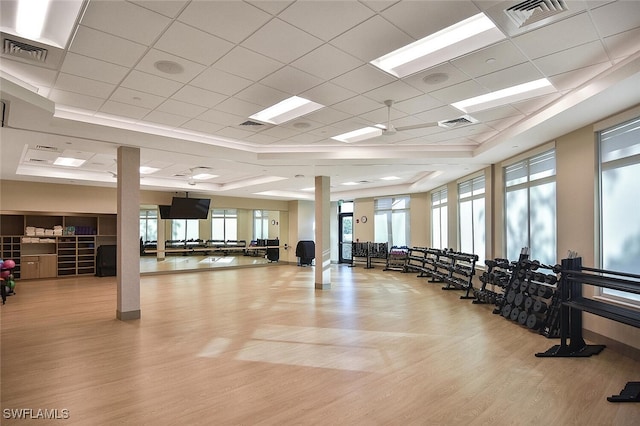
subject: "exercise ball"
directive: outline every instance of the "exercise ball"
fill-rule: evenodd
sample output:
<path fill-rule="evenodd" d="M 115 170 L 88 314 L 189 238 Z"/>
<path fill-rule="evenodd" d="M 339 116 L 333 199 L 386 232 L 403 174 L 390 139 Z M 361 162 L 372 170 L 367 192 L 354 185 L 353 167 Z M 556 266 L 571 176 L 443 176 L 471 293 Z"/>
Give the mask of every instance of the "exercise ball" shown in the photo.
<path fill-rule="evenodd" d="M 3 268 L 9 269 L 13 269 L 15 267 L 15 263 L 13 260 L 9 259 L 8 259 L 4 261 Z"/>
<path fill-rule="evenodd" d="M 2 259 L 0 259 L 0 260 L 0 268 L 1 270 L 4 266 L 3 267 L 4 263 Z"/>
<path fill-rule="evenodd" d="M 14 280 L 11 280 L 7 281 L 7 284 L 12 291 L 15 287 L 15 282 Z"/>
<path fill-rule="evenodd" d="M 9 270 L 4 270 L 0 272 L 0 275 L 4 278 L 8 278 L 10 274 L 11 274 Z"/>

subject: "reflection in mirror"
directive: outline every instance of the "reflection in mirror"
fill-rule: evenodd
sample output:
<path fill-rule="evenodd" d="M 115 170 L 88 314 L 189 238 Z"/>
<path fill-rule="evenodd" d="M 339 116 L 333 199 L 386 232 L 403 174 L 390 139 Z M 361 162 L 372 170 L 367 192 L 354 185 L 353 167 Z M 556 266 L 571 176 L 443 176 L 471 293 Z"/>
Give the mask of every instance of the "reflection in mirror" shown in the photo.
<path fill-rule="evenodd" d="M 270 263 L 263 240 L 272 239 L 279 239 L 280 219 L 280 211 L 237 209 L 211 209 L 208 219 L 163 219 L 157 206 L 143 206 L 140 210 L 140 272 L 144 274 L 207 269 L 265 265 Z"/>

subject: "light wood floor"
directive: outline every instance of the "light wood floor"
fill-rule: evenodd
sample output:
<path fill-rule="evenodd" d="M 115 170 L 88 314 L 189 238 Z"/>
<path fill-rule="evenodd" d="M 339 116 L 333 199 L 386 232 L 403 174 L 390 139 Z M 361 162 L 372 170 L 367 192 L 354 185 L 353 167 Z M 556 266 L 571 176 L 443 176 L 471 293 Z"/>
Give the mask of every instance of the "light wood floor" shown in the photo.
<path fill-rule="evenodd" d="M 69 419 L 52 422 L 0 420 L 2 424 L 149 425 L 637 425 L 640 420 L 640 403 L 613 404 L 605 397 L 619 393 L 628 381 L 640 381 L 640 363 L 606 348 L 601 354 L 586 359 L 546 359 L 533 356 L 557 343 L 491 313 L 491 305 L 476 305 L 413 274 L 333 265 L 331 290 L 315 290 L 313 268 L 273 264 L 265 267 L 143 276 L 141 280 L 142 319 L 128 322 L 116 321 L 116 279 L 94 277 L 18 282 L 17 291 L 2 308 L 1 409 L 49 409 L 68 410 Z"/>

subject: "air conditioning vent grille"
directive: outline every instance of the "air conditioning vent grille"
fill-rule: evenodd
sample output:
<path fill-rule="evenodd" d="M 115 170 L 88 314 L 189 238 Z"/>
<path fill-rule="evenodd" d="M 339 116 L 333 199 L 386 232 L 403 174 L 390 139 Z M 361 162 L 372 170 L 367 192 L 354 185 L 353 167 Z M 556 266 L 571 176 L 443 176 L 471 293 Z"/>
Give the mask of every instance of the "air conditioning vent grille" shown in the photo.
<path fill-rule="evenodd" d="M 48 50 L 44 48 L 39 47 L 6 38 L 3 41 L 3 54 L 38 62 L 45 62 L 47 57 Z"/>
<path fill-rule="evenodd" d="M 240 124 L 240 126 L 261 126 L 264 124 L 250 120 L 248 120 Z"/>
<path fill-rule="evenodd" d="M 42 145 L 36 145 L 34 148 L 35 150 L 51 152 L 59 152 L 58 149 L 58 148 L 50 146 Z"/>
<path fill-rule="evenodd" d="M 476 123 L 478 122 L 478 120 L 468 115 L 465 115 L 454 119 L 442 121 L 438 123 L 440 127 L 450 128 L 454 128 Z"/>
<path fill-rule="evenodd" d="M 518 29 L 536 22 L 540 21 L 568 10 L 565 0 L 527 0 L 510 7 L 503 12 L 515 23 Z"/>

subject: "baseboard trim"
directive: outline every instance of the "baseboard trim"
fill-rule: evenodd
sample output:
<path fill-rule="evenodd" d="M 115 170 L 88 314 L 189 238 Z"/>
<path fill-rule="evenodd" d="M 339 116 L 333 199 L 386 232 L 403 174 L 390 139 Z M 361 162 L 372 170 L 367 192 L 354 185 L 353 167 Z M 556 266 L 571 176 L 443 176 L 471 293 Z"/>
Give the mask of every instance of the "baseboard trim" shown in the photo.
<path fill-rule="evenodd" d="M 583 337 L 591 342 L 602 344 L 606 345 L 608 349 L 611 349 L 623 355 L 638 361 L 640 361 L 640 349 L 631 346 L 594 332 L 589 330 L 583 329 Z"/>

